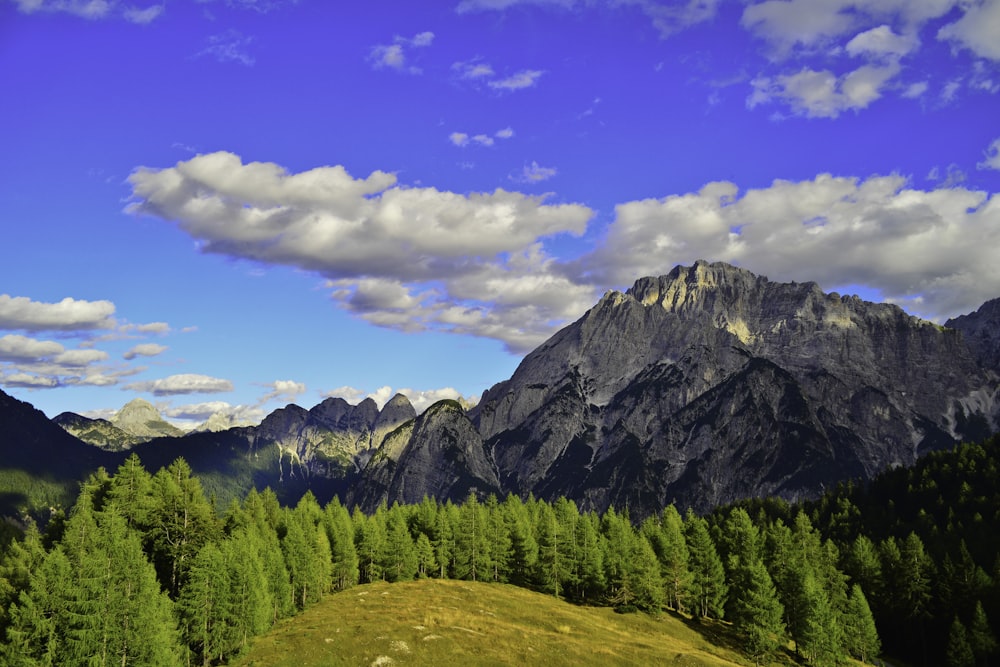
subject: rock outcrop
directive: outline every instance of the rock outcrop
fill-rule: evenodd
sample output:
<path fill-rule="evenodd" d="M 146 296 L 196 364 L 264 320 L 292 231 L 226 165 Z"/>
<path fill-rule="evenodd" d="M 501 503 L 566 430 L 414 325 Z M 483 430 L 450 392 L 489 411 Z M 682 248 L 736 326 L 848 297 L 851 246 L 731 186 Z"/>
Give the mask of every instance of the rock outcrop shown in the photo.
<path fill-rule="evenodd" d="M 70 412 L 63 412 L 53 418 L 53 422 L 57 424 L 70 434 L 87 443 L 108 451 L 117 451 L 128 450 L 136 445 L 149 439 L 128 432 L 119 428 L 106 419 L 94 419 Z"/>
<path fill-rule="evenodd" d="M 640 279 L 626 293 L 608 292 L 589 312 L 525 357 L 512 377 L 490 389 L 469 415 L 476 428 L 459 447 L 464 451 L 484 451 L 502 491 L 547 498 L 566 494 L 587 508 L 628 507 L 639 517 L 672 502 L 701 509 L 751 496 L 776 495 L 791 499 L 813 496 L 842 479 L 869 478 L 888 466 L 912 463 L 920 455 L 963 439 L 974 439 L 997 427 L 997 376 L 980 364 L 987 346 L 969 348 L 961 332 L 910 316 L 897 307 L 824 292 L 815 283 L 779 283 L 727 264 L 699 262 L 664 276 Z M 408 473 L 401 454 L 389 480 L 386 467 L 360 483 L 384 489 L 386 500 L 420 501 L 398 478 Z M 456 416 L 443 430 L 459 433 Z"/>

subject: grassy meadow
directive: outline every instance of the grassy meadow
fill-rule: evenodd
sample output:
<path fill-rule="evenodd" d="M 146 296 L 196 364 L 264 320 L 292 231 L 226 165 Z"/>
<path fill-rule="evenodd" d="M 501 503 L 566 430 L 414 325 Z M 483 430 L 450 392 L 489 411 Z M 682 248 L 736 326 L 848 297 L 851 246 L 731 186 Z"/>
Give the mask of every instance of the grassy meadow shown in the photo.
<path fill-rule="evenodd" d="M 255 639 L 250 650 L 234 663 L 243 667 L 285 666 L 296 667 L 347 665 L 591 665 L 674 665 L 708 667 L 746 664 L 723 624 L 688 622 L 672 615 L 616 614 L 611 608 L 578 606 L 514 586 L 449 580 L 423 580 L 405 583 L 361 585 L 332 595 L 297 616 L 279 623 L 267 634 Z M 780 664 L 792 664 L 784 655 Z"/>

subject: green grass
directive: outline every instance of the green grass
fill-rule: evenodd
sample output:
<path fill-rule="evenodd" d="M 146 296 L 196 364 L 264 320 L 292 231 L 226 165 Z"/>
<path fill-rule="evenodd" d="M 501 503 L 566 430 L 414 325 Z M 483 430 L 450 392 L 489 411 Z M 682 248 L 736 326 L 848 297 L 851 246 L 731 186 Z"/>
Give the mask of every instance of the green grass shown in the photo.
<path fill-rule="evenodd" d="M 296 617 L 280 622 L 270 633 L 254 640 L 250 650 L 234 664 L 246 667 L 364 665 L 538 665 L 553 666 L 600 665 L 679 665 L 697 667 L 748 665 L 732 645 L 727 626 L 720 623 L 701 624 L 672 615 L 618 614 L 609 608 L 581 607 L 514 586 L 443 580 L 424 580 L 415 582 L 359 586 L 333 595 Z M 792 664 L 783 655 L 780 664 Z"/>

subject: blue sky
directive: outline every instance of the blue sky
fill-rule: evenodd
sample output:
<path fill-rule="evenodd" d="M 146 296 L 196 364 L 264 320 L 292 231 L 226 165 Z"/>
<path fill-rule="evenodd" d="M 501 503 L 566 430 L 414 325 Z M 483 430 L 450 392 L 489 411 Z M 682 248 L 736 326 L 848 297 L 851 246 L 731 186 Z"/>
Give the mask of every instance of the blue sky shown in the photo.
<path fill-rule="evenodd" d="M 421 408 L 440 397 L 473 397 L 511 374 L 524 353 L 582 313 L 606 291 L 699 259 L 728 261 L 778 280 L 815 280 L 824 288 L 898 303 L 912 313 L 942 322 L 1000 294 L 1000 0 L 698 0 L 687 2 L 568 0 L 453 0 L 449 2 L 196 1 L 0 0 L 0 230 L 0 387 L 53 416 L 64 410 L 106 416 L 137 395 L 151 401 L 173 420 L 195 424 L 217 410 L 251 421 L 292 400 L 308 408 L 330 395 L 383 401 L 402 390 Z"/>

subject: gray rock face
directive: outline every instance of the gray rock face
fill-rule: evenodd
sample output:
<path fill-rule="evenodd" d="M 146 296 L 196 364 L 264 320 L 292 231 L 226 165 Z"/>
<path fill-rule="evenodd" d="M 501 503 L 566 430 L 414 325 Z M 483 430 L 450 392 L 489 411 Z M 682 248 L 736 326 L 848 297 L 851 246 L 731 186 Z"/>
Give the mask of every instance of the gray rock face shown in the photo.
<path fill-rule="evenodd" d="M 110 421 L 118 429 L 142 439 L 143 441 L 158 437 L 167 436 L 173 437 L 183 435 L 184 431 L 166 422 L 155 407 L 143 399 L 136 398 L 122 407 Z"/>
<path fill-rule="evenodd" d="M 258 427 L 245 430 L 251 451 L 274 445 L 283 453 L 279 460 L 288 467 L 288 475 L 334 479 L 346 479 L 360 473 L 387 433 L 415 416 L 415 411 L 405 396 L 397 395 L 380 410 L 370 397 L 354 407 L 341 398 L 329 398 L 309 410 L 291 404 L 268 415 Z"/>
<path fill-rule="evenodd" d="M 390 503 L 398 500 L 415 503 L 425 496 L 463 500 L 471 491 L 479 494 L 500 493 L 500 486 L 494 467 L 488 459 L 477 431 L 460 404 L 455 401 L 439 401 L 414 420 L 407 422 L 389 434 L 364 471 L 363 482 L 355 493 L 354 502 L 366 507 L 374 507 L 383 501 Z"/>
<path fill-rule="evenodd" d="M 984 367 L 1000 374 L 1000 297 L 984 303 L 976 312 L 951 319 L 946 322 L 945 326 L 962 332 L 967 344 L 979 363 Z"/>
<path fill-rule="evenodd" d="M 84 442 L 108 451 L 120 451 L 129 449 L 135 445 L 148 439 L 127 432 L 117 427 L 109 421 L 104 419 L 93 419 L 70 412 L 62 412 L 51 420 L 66 431 Z"/>
<path fill-rule="evenodd" d="M 527 356 L 512 377 L 489 390 L 471 414 L 504 491 L 548 497 L 563 494 L 596 509 L 628 505 L 635 512 L 651 512 L 672 501 L 699 509 L 749 496 L 778 495 L 791 499 L 819 493 L 823 487 L 850 477 L 868 478 L 887 466 L 912 463 L 919 455 L 998 426 L 997 377 L 979 365 L 960 333 L 908 315 L 897 307 L 822 292 L 814 283 L 777 283 L 729 265 L 699 262 L 661 277 L 639 279 L 627 293 L 609 292 L 587 313 Z"/>

